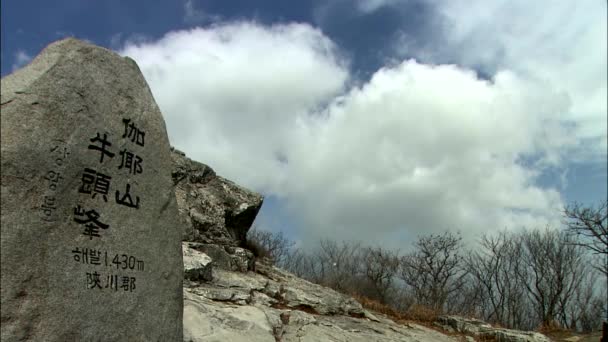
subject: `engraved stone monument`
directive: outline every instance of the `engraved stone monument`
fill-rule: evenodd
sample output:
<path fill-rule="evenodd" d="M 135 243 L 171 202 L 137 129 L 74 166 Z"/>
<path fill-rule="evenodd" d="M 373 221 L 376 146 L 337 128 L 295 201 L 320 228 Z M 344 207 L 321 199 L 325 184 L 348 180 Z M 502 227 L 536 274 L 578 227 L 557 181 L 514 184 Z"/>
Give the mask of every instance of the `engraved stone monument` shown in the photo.
<path fill-rule="evenodd" d="M 1 341 L 182 341 L 182 281 L 183 274 L 181 234 L 171 174 L 171 152 L 163 118 L 136 63 L 105 49 L 74 39 L 67 39 L 52 44 L 27 66 L 1 80 Z"/>

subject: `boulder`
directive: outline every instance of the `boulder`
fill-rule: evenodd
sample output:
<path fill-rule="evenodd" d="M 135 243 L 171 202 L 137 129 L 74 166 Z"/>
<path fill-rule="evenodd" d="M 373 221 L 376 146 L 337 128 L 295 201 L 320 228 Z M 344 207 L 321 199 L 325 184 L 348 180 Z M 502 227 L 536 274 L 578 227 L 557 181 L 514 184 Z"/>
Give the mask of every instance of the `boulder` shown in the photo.
<path fill-rule="evenodd" d="M 192 242 L 188 242 L 187 245 L 191 248 L 204 253 L 212 258 L 214 267 L 220 269 L 233 271 L 246 272 L 255 268 L 255 259 L 252 252 L 246 249 L 238 247 L 216 245 L 214 244 L 207 244 Z"/>
<path fill-rule="evenodd" d="M 234 183 L 219 176 L 208 166 L 190 159 L 181 151 L 173 149 L 172 155 L 173 163 L 172 173 L 179 210 L 181 224 L 183 228 L 183 241 L 189 241 L 228 246 L 240 247 L 244 245 L 247 232 L 250 228 L 263 202 L 262 196 L 239 186 Z"/>
<path fill-rule="evenodd" d="M 255 268 L 255 259 L 253 253 L 245 248 L 226 246 L 226 250 L 231 256 L 231 270 L 236 271 L 242 272 L 246 272 Z"/>
<path fill-rule="evenodd" d="M 176 224 L 178 216 L 171 172 L 171 152 L 164 121 L 144 78 L 135 62 L 110 51 L 75 39 L 66 39 L 50 45 L 27 66 L 1 80 L 1 314 L 1 341 L 180 341 L 182 337 L 182 293 L 183 271 L 180 227 Z"/>
<path fill-rule="evenodd" d="M 184 270 L 184 278 L 193 281 L 212 281 L 212 259 L 205 254 L 189 247 L 187 243 L 182 243 Z"/>

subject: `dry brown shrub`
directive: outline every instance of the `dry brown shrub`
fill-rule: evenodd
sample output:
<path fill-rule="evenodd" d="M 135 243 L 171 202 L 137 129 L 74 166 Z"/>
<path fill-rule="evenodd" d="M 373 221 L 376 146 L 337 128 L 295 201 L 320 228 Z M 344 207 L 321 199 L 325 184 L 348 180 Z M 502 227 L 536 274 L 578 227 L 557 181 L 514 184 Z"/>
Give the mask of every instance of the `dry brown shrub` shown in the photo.
<path fill-rule="evenodd" d="M 396 310 L 387 305 L 380 302 L 361 295 L 356 294 L 352 294 L 353 298 L 363 305 L 363 307 L 369 310 L 377 312 L 385 315 L 395 320 L 403 320 L 404 318 L 402 314 Z"/>
<path fill-rule="evenodd" d="M 550 334 L 561 333 L 569 332 L 569 330 L 563 327 L 557 322 L 554 319 L 550 321 L 542 324 L 538 327 L 537 327 L 536 331 L 546 335 L 546 334 Z"/>
<path fill-rule="evenodd" d="M 424 305 L 414 304 L 409 309 L 405 314 L 407 319 L 419 322 L 428 323 L 432 323 L 436 321 L 438 317 L 441 313 L 437 310 Z"/>

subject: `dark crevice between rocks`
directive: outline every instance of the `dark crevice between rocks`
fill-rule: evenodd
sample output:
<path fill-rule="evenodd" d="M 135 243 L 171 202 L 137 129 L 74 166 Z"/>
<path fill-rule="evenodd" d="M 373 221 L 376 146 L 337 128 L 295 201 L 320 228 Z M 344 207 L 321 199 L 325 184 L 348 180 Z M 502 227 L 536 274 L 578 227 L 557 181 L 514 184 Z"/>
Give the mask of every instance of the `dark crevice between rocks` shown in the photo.
<path fill-rule="evenodd" d="M 296 310 L 300 311 L 305 312 L 312 315 L 320 315 L 318 311 L 311 306 L 306 304 L 301 304 L 294 306 L 289 306 L 284 303 L 279 302 L 272 305 L 270 306 L 273 308 L 283 310 Z"/>
<path fill-rule="evenodd" d="M 245 242 L 246 238 L 247 232 L 250 228 L 243 229 L 243 227 L 251 227 L 257 215 L 260 205 L 259 207 L 251 205 L 241 212 L 235 214 L 233 211 L 226 211 L 224 216 L 226 228 L 232 236 L 235 241 Z"/>
<path fill-rule="evenodd" d="M 273 336 L 275 340 L 275 342 L 282 342 L 282 338 L 284 334 L 284 331 L 282 326 L 280 327 L 273 327 Z"/>
<path fill-rule="evenodd" d="M 355 318 L 357 318 L 361 319 L 365 318 L 365 314 L 363 313 L 352 312 L 348 312 L 348 316 Z"/>

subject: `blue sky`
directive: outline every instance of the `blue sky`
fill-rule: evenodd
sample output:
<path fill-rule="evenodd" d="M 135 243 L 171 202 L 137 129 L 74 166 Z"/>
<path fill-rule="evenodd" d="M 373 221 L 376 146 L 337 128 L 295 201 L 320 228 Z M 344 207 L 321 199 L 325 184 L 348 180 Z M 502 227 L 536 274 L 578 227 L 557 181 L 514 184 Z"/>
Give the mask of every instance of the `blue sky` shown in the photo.
<path fill-rule="evenodd" d="M 87 40 L 136 59 L 164 115 L 172 143 L 192 158 L 211 165 L 220 174 L 267 196 L 256 224 L 268 229 L 286 231 L 290 237 L 307 243 L 323 237 L 358 239 L 399 247 L 415 235 L 455 228 L 471 239 L 485 232 L 529 226 L 559 225 L 559 207 L 576 200 L 591 205 L 607 198 L 606 45 L 606 1 L 528 1 L 348 0 L 320 1 L 62 1 L 2 2 L 1 71 L 3 76 L 26 64 L 49 43 L 69 35 Z"/>

